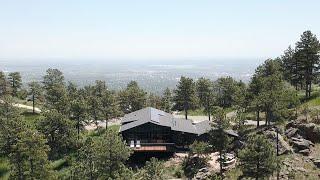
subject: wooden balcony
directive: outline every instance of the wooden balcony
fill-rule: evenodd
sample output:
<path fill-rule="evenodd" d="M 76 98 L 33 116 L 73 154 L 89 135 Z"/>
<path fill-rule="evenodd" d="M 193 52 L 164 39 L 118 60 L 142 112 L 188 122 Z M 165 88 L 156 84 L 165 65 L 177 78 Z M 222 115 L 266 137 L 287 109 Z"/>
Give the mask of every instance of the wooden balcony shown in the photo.
<path fill-rule="evenodd" d="M 132 149 L 136 152 L 165 152 L 172 151 L 175 145 L 175 143 L 165 142 L 167 141 L 161 140 L 140 140 L 140 143 L 139 140 L 133 142 L 135 143 L 133 146 L 132 141 L 128 143 Z"/>

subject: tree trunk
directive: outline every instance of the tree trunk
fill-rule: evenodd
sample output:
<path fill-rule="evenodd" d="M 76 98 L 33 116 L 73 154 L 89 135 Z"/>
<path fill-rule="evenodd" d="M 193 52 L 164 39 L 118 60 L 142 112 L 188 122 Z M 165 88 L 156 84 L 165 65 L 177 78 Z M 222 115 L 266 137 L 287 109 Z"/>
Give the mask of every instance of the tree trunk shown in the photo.
<path fill-rule="evenodd" d="M 188 111 L 185 107 L 185 119 L 188 119 Z"/>
<path fill-rule="evenodd" d="M 32 97 L 33 105 L 33 114 L 35 114 L 35 97 L 33 93 Z"/>
<path fill-rule="evenodd" d="M 258 180 L 259 179 L 259 175 L 260 163 L 258 159 L 257 163 L 256 176 L 256 178 L 254 179 Z"/>
<path fill-rule="evenodd" d="M 33 177 L 34 172 L 34 168 L 33 161 L 31 158 L 30 161 L 31 174 Z"/>
<path fill-rule="evenodd" d="M 257 129 L 259 127 L 260 119 L 260 113 L 258 109 L 257 114 Z"/>
<path fill-rule="evenodd" d="M 77 127 L 77 138 L 79 141 L 80 129 L 80 118 L 78 116 Z"/>
<path fill-rule="evenodd" d="M 108 128 L 108 120 L 109 118 L 107 114 L 106 115 L 105 117 L 106 121 L 106 131 Z"/>
<path fill-rule="evenodd" d="M 223 179 L 223 164 L 222 155 L 222 151 L 221 149 L 219 153 L 220 155 L 220 175 Z"/>

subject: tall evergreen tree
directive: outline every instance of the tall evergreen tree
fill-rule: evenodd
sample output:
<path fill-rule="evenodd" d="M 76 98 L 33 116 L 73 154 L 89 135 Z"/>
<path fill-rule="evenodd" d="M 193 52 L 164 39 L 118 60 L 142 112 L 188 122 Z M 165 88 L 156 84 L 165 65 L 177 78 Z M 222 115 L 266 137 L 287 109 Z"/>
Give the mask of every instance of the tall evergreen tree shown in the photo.
<path fill-rule="evenodd" d="M 301 70 L 302 65 L 298 58 L 297 59 L 296 51 L 289 46 L 288 48 L 281 57 L 281 61 L 282 69 L 284 76 L 285 80 L 287 80 L 291 85 L 295 87 L 296 90 L 298 90 L 299 86 L 301 87 L 303 79 L 302 80 L 303 75 L 302 68 Z"/>
<path fill-rule="evenodd" d="M 43 133 L 47 140 L 51 150 L 50 151 L 49 155 L 50 159 L 55 159 L 59 157 L 60 157 L 74 148 L 76 144 L 76 130 L 74 124 L 68 119 L 65 116 L 53 109 L 49 111 L 44 113 L 44 117 L 42 117 L 39 121 L 37 125 L 37 130 L 42 133 Z"/>
<path fill-rule="evenodd" d="M 148 107 L 152 107 L 157 109 L 161 109 L 161 97 L 153 93 L 150 93 L 147 99 L 147 103 L 146 101 Z"/>
<path fill-rule="evenodd" d="M 105 90 L 102 95 L 101 100 L 101 111 L 104 116 L 106 123 L 106 130 L 108 127 L 108 121 L 111 119 L 116 117 L 120 115 L 119 105 L 117 100 L 115 92 L 113 92 L 109 90 Z"/>
<path fill-rule="evenodd" d="M 119 93 L 119 101 L 121 110 L 125 113 L 128 113 L 144 108 L 146 104 L 146 92 L 138 86 L 137 82 L 133 81 L 131 81 L 127 86 L 127 88 Z"/>
<path fill-rule="evenodd" d="M 10 178 L 17 179 L 53 179 L 53 173 L 50 169 L 47 153 L 49 151 L 49 147 L 46 145 L 46 141 L 44 137 L 39 133 L 33 130 L 28 129 L 17 134 L 18 141 L 13 146 L 12 150 L 9 156 L 10 164 L 11 162 L 11 167 Z"/>
<path fill-rule="evenodd" d="M 41 99 L 42 95 L 42 90 L 41 85 L 37 82 L 32 82 L 28 84 L 29 88 L 28 94 L 32 96 L 33 112 L 34 113 L 35 113 L 35 109 L 36 101 L 40 99 Z"/>
<path fill-rule="evenodd" d="M 10 94 L 11 90 L 9 83 L 5 74 L 1 71 L 0 72 L 0 97 Z"/>
<path fill-rule="evenodd" d="M 171 91 L 169 88 L 166 88 L 164 92 L 163 93 L 161 100 L 161 109 L 166 112 L 171 113 L 172 111 L 173 102 L 172 101 L 173 99 Z"/>
<path fill-rule="evenodd" d="M 316 36 L 310 31 L 305 31 L 301 36 L 300 40 L 296 43 L 296 58 L 298 58 L 300 62 L 301 68 L 303 72 L 303 77 L 305 85 L 305 95 L 307 99 L 311 96 L 312 84 L 313 83 L 314 83 L 317 78 L 319 67 L 319 60 L 320 44 Z"/>
<path fill-rule="evenodd" d="M 217 96 L 217 102 L 219 106 L 224 108 L 231 107 L 233 104 L 233 97 L 236 91 L 238 84 L 232 77 L 220 77 L 222 78 L 217 79 L 214 86 Z"/>
<path fill-rule="evenodd" d="M 275 151 L 272 145 L 268 140 L 267 138 L 262 135 L 255 135 L 251 137 L 250 137 L 247 143 L 246 147 L 239 152 L 239 157 L 241 164 L 240 166 L 242 170 L 243 174 L 243 176 L 257 179 L 262 179 L 271 175 L 276 169 L 276 156 Z"/>
<path fill-rule="evenodd" d="M 96 150 L 95 148 L 97 162 L 96 164 L 97 170 L 99 173 L 100 178 L 98 179 L 121 179 L 125 178 L 122 175 L 125 170 L 126 172 L 126 167 L 124 166 L 124 162 L 128 159 L 131 153 L 131 151 L 127 145 L 123 140 L 118 134 L 119 133 L 113 130 L 110 129 L 109 128 L 103 136 L 104 137 L 99 138 L 96 145 Z"/>
<path fill-rule="evenodd" d="M 174 109 L 181 111 L 183 110 L 185 113 L 185 119 L 189 118 L 188 117 L 188 110 L 195 108 L 197 104 L 196 87 L 194 82 L 193 79 L 184 77 L 183 76 L 181 77 L 176 89 L 174 91 L 174 103 L 175 101 Z"/>
<path fill-rule="evenodd" d="M 12 90 L 12 95 L 16 97 L 17 97 L 17 94 L 22 85 L 22 81 L 21 76 L 19 72 L 11 72 L 13 73 L 9 73 L 8 77 Z"/>
<path fill-rule="evenodd" d="M 74 120 L 76 123 L 77 131 L 77 135 L 79 141 L 80 134 L 80 130 L 86 122 L 87 114 L 87 105 L 85 100 L 80 96 L 81 97 L 79 97 L 71 102 L 70 111 L 70 118 Z"/>
<path fill-rule="evenodd" d="M 215 102 L 214 101 L 213 83 L 208 79 L 201 77 L 203 78 L 198 79 L 198 80 L 196 83 L 197 93 L 200 103 L 201 106 L 204 107 L 205 112 L 209 115 L 208 116 L 209 120 L 211 120 L 211 115 L 213 108 Z"/>
<path fill-rule="evenodd" d="M 67 93 L 65 85 L 63 73 L 57 69 L 48 69 L 46 74 L 43 79 L 43 83 L 45 91 L 46 107 L 49 109 L 56 109 L 57 111 L 66 115 L 69 113 L 69 106 Z"/>
<path fill-rule="evenodd" d="M 226 118 L 226 114 L 224 109 L 220 107 L 218 107 L 215 109 L 214 116 L 215 114 L 214 119 L 213 130 L 210 131 L 210 143 L 214 149 L 218 151 L 219 152 L 219 156 L 220 172 L 221 178 L 223 175 L 223 169 L 226 152 L 229 146 L 230 139 L 229 138 L 225 131 L 226 131 L 230 124 L 229 123 L 228 119 Z"/>
<path fill-rule="evenodd" d="M 273 121 L 278 121 L 283 119 L 288 114 L 288 110 L 290 107 L 290 105 L 297 104 L 291 100 L 294 100 L 295 92 L 289 89 L 291 87 L 286 86 L 282 73 L 279 59 L 274 60 L 270 59 L 265 61 L 265 63 L 257 68 L 255 74 L 252 79 L 250 86 L 250 92 L 253 99 L 252 104 L 259 115 L 259 111 L 264 111 L 266 115 L 265 114 L 266 120 L 266 124 L 269 124 Z"/>

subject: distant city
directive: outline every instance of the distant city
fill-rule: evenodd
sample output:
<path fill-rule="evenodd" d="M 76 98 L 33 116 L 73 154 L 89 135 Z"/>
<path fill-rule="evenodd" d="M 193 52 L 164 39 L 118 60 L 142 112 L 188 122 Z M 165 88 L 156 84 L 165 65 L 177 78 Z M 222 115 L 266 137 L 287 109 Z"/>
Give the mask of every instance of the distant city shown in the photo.
<path fill-rule="evenodd" d="M 48 68 L 57 68 L 63 72 L 66 80 L 76 83 L 78 86 L 82 86 L 92 84 L 97 80 L 105 80 L 110 89 L 119 90 L 125 87 L 128 82 L 132 80 L 137 81 L 142 88 L 149 92 L 159 94 L 167 87 L 173 89 L 181 76 L 185 76 L 195 78 L 206 77 L 214 80 L 222 76 L 230 76 L 238 80 L 241 80 L 248 83 L 255 69 L 265 59 L 245 59 L 237 60 L 233 59 L 223 60 L 170 60 L 162 61 L 164 60 L 140 61 L 112 61 L 84 60 L 73 61 L 53 60 L 22 60 L 10 60 L 0 59 L 0 70 L 6 72 L 11 72 L 18 71 L 22 75 L 24 84 L 25 84 L 31 81 L 40 81 Z"/>

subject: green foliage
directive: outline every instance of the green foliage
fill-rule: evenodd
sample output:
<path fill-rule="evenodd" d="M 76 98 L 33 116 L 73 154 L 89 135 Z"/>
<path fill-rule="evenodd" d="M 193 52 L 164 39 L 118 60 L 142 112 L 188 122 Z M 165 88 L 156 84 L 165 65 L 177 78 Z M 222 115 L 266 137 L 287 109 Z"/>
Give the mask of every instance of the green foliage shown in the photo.
<path fill-rule="evenodd" d="M 103 114 L 105 118 L 106 122 L 107 121 L 111 118 L 114 118 L 120 115 L 120 110 L 119 105 L 117 101 L 115 93 L 108 90 L 106 90 L 102 93 L 101 102 L 101 114 Z"/>
<path fill-rule="evenodd" d="M 11 168 L 10 178 L 15 179 L 53 179 L 53 172 L 51 172 L 47 155 L 49 148 L 46 144 L 46 141 L 43 136 L 39 133 L 35 131 L 26 129 L 26 130 L 18 133 L 17 136 L 18 141 L 12 146 L 11 154 L 10 152 L 9 157 Z"/>
<path fill-rule="evenodd" d="M 273 121 L 280 121 L 286 119 L 289 115 L 289 108 L 296 107 L 299 103 L 295 91 L 286 85 L 282 74 L 279 59 L 274 60 L 270 59 L 266 60 L 264 64 L 258 67 L 250 85 L 250 89 L 252 105 L 253 109 L 258 113 L 261 111 L 264 111 L 266 115 L 266 121 L 269 125 Z"/>
<path fill-rule="evenodd" d="M 153 93 L 150 93 L 147 99 L 146 104 L 148 107 L 152 107 L 157 109 L 161 109 L 161 97 Z"/>
<path fill-rule="evenodd" d="M 126 179 L 130 177 L 131 171 L 124 166 L 124 162 L 130 157 L 131 151 L 126 144 L 118 134 L 117 132 L 112 130 L 108 129 L 104 135 L 100 137 L 86 139 L 83 145 L 79 150 L 79 157 L 77 162 L 75 162 L 72 168 L 72 179 L 94 179 L 96 178 L 101 179 Z"/>
<path fill-rule="evenodd" d="M 164 174 L 165 170 L 165 168 L 162 162 L 155 158 L 151 158 L 150 161 L 147 161 L 145 166 L 144 166 L 142 170 L 140 170 L 139 174 L 140 178 L 136 178 L 138 179 L 145 180 L 164 180 L 165 178 Z"/>
<path fill-rule="evenodd" d="M 207 158 L 203 158 L 198 156 L 193 156 L 189 154 L 183 161 L 182 164 L 182 168 L 186 177 L 190 178 L 190 179 L 194 177 L 194 176 L 199 170 L 199 169 L 203 168 L 207 166 L 207 162 L 208 160 Z"/>
<path fill-rule="evenodd" d="M 276 156 L 274 148 L 272 145 L 265 136 L 261 135 L 254 135 L 250 137 L 249 138 L 246 147 L 239 152 L 239 157 L 241 164 L 241 168 L 244 176 L 246 177 L 257 178 L 261 178 L 270 176 L 276 169 L 277 165 L 276 160 Z"/>
<path fill-rule="evenodd" d="M 215 81 L 215 83 L 214 87 L 217 94 L 217 105 L 224 108 L 231 107 L 234 103 L 234 97 L 236 92 L 239 87 L 239 86 L 243 86 L 241 82 L 240 84 L 231 77 L 221 77 Z"/>
<path fill-rule="evenodd" d="M 46 74 L 43 78 L 43 83 L 45 91 L 45 98 L 46 102 L 45 104 L 48 109 L 55 109 L 59 112 L 64 114 L 68 114 L 69 108 L 67 92 L 64 81 L 64 77 L 62 72 L 57 69 L 48 69 Z"/>
<path fill-rule="evenodd" d="M 21 76 L 19 72 L 11 72 L 13 73 L 9 73 L 8 78 L 10 84 L 12 89 L 12 95 L 16 97 L 17 97 L 19 89 L 21 88 L 22 84 Z"/>
<path fill-rule="evenodd" d="M 124 91 L 120 91 L 119 94 L 120 107 L 123 112 L 125 113 L 129 113 L 143 108 L 146 104 L 146 92 L 138 86 L 137 82 L 133 81 L 131 81 L 127 86 L 127 87 Z"/>
<path fill-rule="evenodd" d="M 80 96 L 80 97 L 72 101 L 71 100 L 70 109 L 70 119 L 74 120 L 76 123 L 78 138 L 79 140 L 80 130 L 86 122 L 87 114 L 87 105 L 84 99 Z"/>
<path fill-rule="evenodd" d="M 161 109 L 166 112 L 170 113 L 172 112 L 173 102 L 172 103 L 173 99 L 172 94 L 169 88 L 166 88 L 161 99 Z"/>
<path fill-rule="evenodd" d="M 295 86 L 296 90 L 301 89 L 305 89 L 305 95 L 306 99 L 310 98 L 312 89 L 312 83 L 316 82 L 318 79 L 319 61 L 320 44 L 316 36 L 310 31 L 304 31 L 299 40 L 296 44 L 295 50 L 290 47 L 286 50 L 281 58 L 282 66 L 284 73 L 286 79 L 294 86 Z"/>
<path fill-rule="evenodd" d="M 214 119 L 215 117 L 214 126 L 213 124 L 214 129 L 209 132 L 210 138 L 210 145 L 212 145 L 213 149 L 217 151 L 219 151 L 219 156 L 220 156 L 219 160 L 220 168 L 220 174 L 222 177 L 222 173 L 224 164 L 224 157 L 226 153 L 230 143 L 230 139 L 226 133 L 225 132 L 230 125 L 230 123 L 228 119 L 226 118 L 226 114 L 225 110 L 219 107 L 217 108 L 216 109 L 214 115 L 215 113 Z"/>
<path fill-rule="evenodd" d="M 200 156 L 201 157 L 202 157 L 209 153 L 211 149 L 208 143 L 201 141 L 195 141 L 194 143 L 190 145 L 190 149 L 192 154 L 196 154 Z"/>
<path fill-rule="evenodd" d="M 11 90 L 9 82 L 8 83 L 7 78 L 5 74 L 3 73 L 5 72 L 0 71 L 0 97 L 5 96 L 3 95 L 7 95 L 11 93 Z"/>
<path fill-rule="evenodd" d="M 2 178 L 9 173 L 10 169 L 10 165 L 7 159 L 3 157 L 0 157 L 0 179 Z"/>
<path fill-rule="evenodd" d="M 204 108 L 204 111 L 208 114 L 209 118 L 209 120 L 211 119 L 210 116 L 213 110 L 213 107 L 215 103 L 215 93 L 213 92 L 214 88 L 213 89 L 213 84 L 209 79 L 203 78 L 199 78 L 196 84 L 197 92 L 198 97 L 200 102 L 200 106 Z"/>
<path fill-rule="evenodd" d="M 35 113 L 35 106 L 37 102 L 42 101 L 43 101 L 43 92 L 41 86 L 38 82 L 32 82 L 28 84 L 29 88 L 28 93 L 32 98 L 33 106 L 33 113 Z"/>
<path fill-rule="evenodd" d="M 62 159 L 59 159 L 55 161 L 54 160 L 51 164 L 52 169 L 55 170 L 60 170 L 68 164 L 67 160 L 64 158 L 60 158 Z"/>
<path fill-rule="evenodd" d="M 51 159 L 55 159 L 60 157 L 71 150 L 75 147 L 76 139 L 76 132 L 74 126 L 74 124 L 63 115 L 55 110 L 50 110 L 52 111 L 45 112 L 44 115 L 39 121 L 37 125 L 37 129 L 42 133 L 44 134 L 48 141 L 48 145 L 49 145 L 51 149 L 49 158 L 50 157 Z"/>
<path fill-rule="evenodd" d="M 196 87 L 194 82 L 193 79 L 184 77 L 182 76 L 177 86 L 177 89 L 175 89 L 174 94 L 174 98 L 173 98 L 175 103 L 174 108 L 176 110 L 180 110 L 178 111 L 184 110 L 185 112 L 185 117 L 187 120 L 188 110 L 190 109 L 194 109 L 197 105 Z"/>

